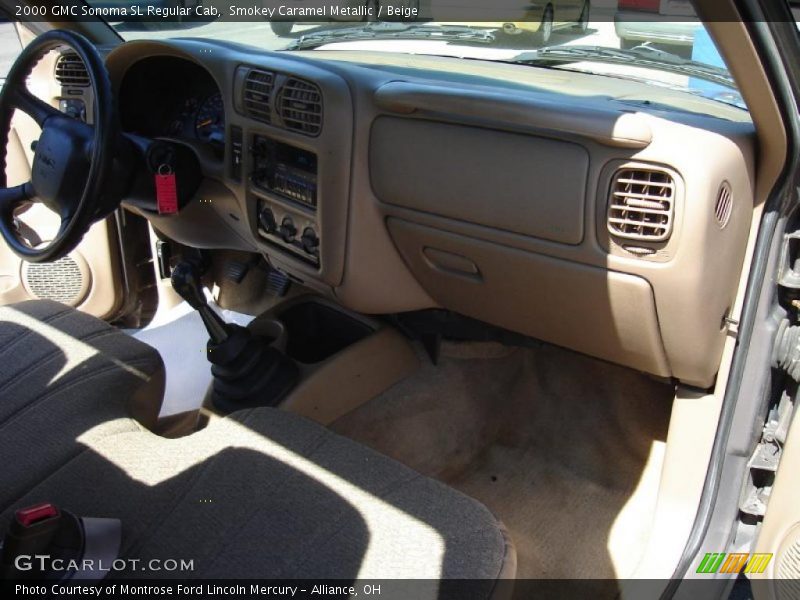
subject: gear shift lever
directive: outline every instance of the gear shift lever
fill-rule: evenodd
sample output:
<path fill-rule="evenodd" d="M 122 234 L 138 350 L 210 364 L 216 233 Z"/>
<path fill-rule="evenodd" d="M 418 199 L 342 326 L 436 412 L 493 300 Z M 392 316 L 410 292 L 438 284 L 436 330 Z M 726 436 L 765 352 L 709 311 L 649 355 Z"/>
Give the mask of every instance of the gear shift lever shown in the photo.
<path fill-rule="evenodd" d="M 174 266 L 171 279 L 173 287 L 178 294 L 199 312 L 210 338 L 207 345 L 207 357 L 212 364 L 211 369 L 214 379 L 211 394 L 211 400 L 215 408 L 225 414 L 242 408 L 260 406 L 276 406 L 296 384 L 300 375 L 298 366 L 290 359 L 271 345 L 272 340 L 254 334 L 250 329 L 224 321 L 207 303 L 201 286 L 199 269 L 194 263 L 186 261 Z"/>
<path fill-rule="evenodd" d="M 211 309 L 206 300 L 201 284 L 197 266 L 190 262 L 181 262 L 174 267 L 171 278 L 173 289 L 193 308 L 199 312 L 211 339 L 215 344 L 219 344 L 227 340 L 229 336 L 226 325 L 219 315 Z"/>

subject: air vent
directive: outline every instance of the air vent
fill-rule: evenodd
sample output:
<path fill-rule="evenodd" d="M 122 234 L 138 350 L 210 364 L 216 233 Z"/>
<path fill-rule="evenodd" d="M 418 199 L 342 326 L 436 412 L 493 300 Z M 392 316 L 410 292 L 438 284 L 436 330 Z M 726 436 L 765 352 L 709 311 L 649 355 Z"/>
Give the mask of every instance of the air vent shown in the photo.
<path fill-rule="evenodd" d="M 731 189 L 728 183 L 724 182 L 720 188 L 715 205 L 715 216 L 718 224 L 722 229 L 727 225 L 731 215 L 733 202 Z"/>
<path fill-rule="evenodd" d="M 278 111 L 286 128 L 292 130 L 312 136 L 319 135 L 322 125 L 322 96 L 319 88 L 315 84 L 294 78 L 289 78 L 281 90 L 278 101 Z"/>
<path fill-rule="evenodd" d="M 55 78 L 62 87 L 69 87 L 71 86 L 84 87 L 88 86 L 90 82 L 86 68 L 81 58 L 76 53 L 65 53 L 58 58 L 55 69 Z"/>
<path fill-rule="evenodd" d="M 671 175 L 662 170 L 642 168 L 626 168 L 617 171 L 612 182 L 608 213 L 608 228 L 611 234 L 621 238 L 656 242 L 667 240 L 671 234 L 674 210 L 675 194 L 675 183 Z"/>
<path fill-rule="evenodd" d="M 275 77 L 274 73 L 256 70 L 250 70 L 245 78 L 243 92 L 243 102 L 245 113 L 249 116 L 257 120 L 267 123 L 271 123 L 271 99 Z"/>

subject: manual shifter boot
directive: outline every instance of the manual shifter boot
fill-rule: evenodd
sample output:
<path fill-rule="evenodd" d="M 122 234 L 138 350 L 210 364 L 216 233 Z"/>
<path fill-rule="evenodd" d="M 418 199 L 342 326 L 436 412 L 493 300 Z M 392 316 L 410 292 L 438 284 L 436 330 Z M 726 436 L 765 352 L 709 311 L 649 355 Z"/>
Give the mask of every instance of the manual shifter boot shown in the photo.
<path fill-rule="evenodd" d="M 227 324 L 228 338 L 219 344 L 210 339 L 207 345 L 209 360 L 212 364 L 211 370 L 214 377 L 212 392 L 212 401 L 215 408 L 226 413 L 242 408 L 277 405 L 294 386 L 299 378 L 299 370 L 296 364 L 285 355 L 270 345 L 271 340 L 254 335 L 250 330 L 237 325 Z"/>

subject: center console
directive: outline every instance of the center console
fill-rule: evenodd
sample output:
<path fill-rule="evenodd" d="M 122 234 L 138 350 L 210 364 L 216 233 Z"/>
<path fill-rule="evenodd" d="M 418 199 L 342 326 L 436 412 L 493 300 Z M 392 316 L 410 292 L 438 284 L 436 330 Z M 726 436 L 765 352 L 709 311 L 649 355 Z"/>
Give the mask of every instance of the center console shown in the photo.
<path fill-rule="evenodd" d="M 293 280 L 327 295 L 342 282 L 347 239 L 353 136 L 353 100 L 347 82 L 331 70 L 278 53 L 242 55 L 233 77 L 233 110 L 226 111 L 228 176 L 229 188 L 236 191 L 240 207 L 213 205 L 224 216 L 233 220 L 237 233 L 265 256 L 273 267 L 285 273 Z"/>

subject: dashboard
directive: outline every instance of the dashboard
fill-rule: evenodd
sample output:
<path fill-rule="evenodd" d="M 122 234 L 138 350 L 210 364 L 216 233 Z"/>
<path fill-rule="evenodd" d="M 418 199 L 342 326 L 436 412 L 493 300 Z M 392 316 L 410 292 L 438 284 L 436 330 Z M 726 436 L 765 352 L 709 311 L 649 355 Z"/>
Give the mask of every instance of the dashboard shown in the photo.
<path fill-rule="evenodd" d="M 203 180 L 193 197 L 176 215 L 159 215 L 151 205 L 129 204 L 165 235 L 189 246 L 257 251 L 292 278 L 358 312 L 382 314 L 440 307 L 661 377 L 701 387 L 712 385 L 720 356 L 753 215 L 754 127 L 742 111 L 674 90 L 586 74 L 444 58 L 361 52 L 266 52 L 226 42 L 193 40 L 141 41 L 123 43 L 108 53 L 106 63 L 118 94 L 125 131 L 169 140 L 192 149 Z"/>

